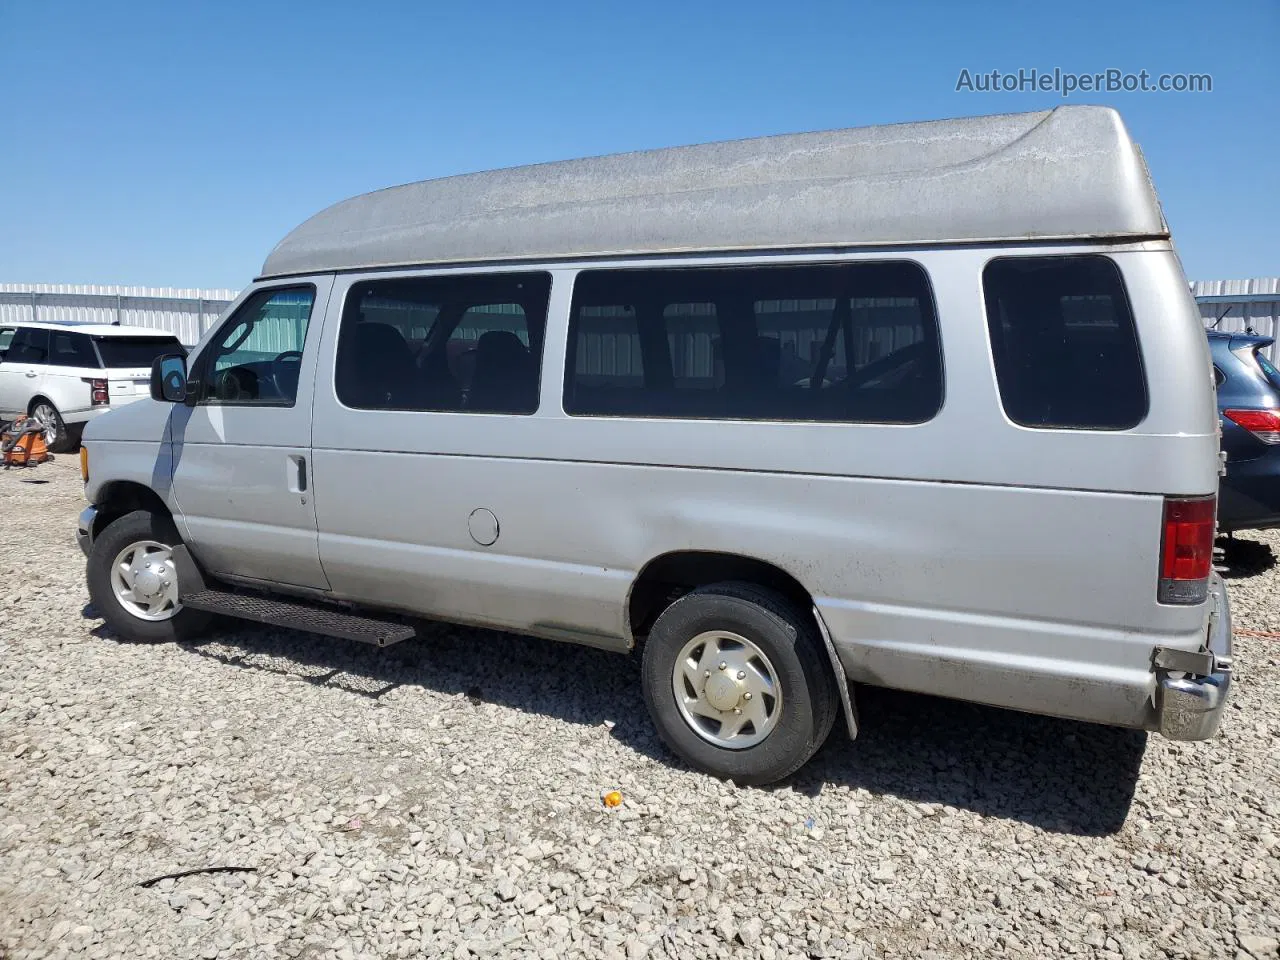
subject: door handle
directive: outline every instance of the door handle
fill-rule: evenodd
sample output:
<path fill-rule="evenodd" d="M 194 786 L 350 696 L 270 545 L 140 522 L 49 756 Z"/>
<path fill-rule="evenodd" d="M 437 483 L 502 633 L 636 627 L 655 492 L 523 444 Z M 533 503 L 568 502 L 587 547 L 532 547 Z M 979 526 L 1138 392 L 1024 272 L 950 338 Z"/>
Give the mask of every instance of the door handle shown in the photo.
<path fill-rule="evenodd" d="M 300 493 L 305 493 L 308 485 L 307 467 L 306 458 L 300 455 L 290 455 L 289 459 L 291 468 L 289 472 L 289 488 L 291 492 Z"/>
<path fill-rule="evenodd" d="M 38 375 L 38 373 L 30 371 L 26 371 L 25 376 L 28 378 L 36 378 Z"/>

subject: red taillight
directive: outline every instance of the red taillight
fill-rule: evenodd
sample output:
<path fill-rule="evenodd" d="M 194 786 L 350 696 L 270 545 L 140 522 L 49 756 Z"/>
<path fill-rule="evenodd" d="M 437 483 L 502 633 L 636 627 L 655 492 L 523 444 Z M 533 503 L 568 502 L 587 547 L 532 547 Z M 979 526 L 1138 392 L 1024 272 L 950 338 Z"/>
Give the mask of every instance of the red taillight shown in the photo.
<path fill-rule="evenodd" d="M 91 404 L 95 406 L 100 405 L 105 405 L 109 403 L 108 384 L 107 380 L 103 379 L 87 379 L 84 381 L 89 384 L 91 392 Z"/>
<path fill-rule="evenodd" d="M 1261 441 L 1272 444 L 1280 443 L 1280 414 L 1273 410 L 1245 409 L 1228 409 L 1223 411 L 1223 415 L 1238 425 L 1249 431 Z"/>
<path fill-rule="evenodd" d="M 1208 582 L 1211 573 L 1216 519 L 1216 497 L 1166 498 L 1164 508 L 1164 520 L 1158 602 L 1173 604 L 1193 604 L 1202 602 L 1207 598 Z"/>

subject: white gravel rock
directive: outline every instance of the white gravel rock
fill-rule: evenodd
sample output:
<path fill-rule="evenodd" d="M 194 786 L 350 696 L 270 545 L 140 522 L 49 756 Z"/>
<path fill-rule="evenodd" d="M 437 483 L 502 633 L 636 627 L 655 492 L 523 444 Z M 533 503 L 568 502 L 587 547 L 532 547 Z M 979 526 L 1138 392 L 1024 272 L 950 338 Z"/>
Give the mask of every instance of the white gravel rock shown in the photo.
<path fill-rule="evenodd" d="M 645 717 L 635 662 L 592 650 L 441 626 L 389 651 L 234 623 L 199 642 L 167 646 L 129 645 L 107 634 L 87 604 L 73 521 L 82 504 L 74 456 L 0 479 L 0 870 L 0 955 L 6 959 L 129 958 L 619 957 L 916 958 L 1065 956 L 1276 959 L 1280 920 L 1280 641 L 1243 632 L 1280 633 L 1280 535 L 1241 536 L 1255 547 L 1228 574 L 1238 645 L 1236 690 L 1219 738 L 1194 744 L 908 695 L 859 688 L 863 735 L 851 745 L 838 732 L 810 766 L 781 787 L 745 790 L 686 770 L 666 754 Z M 184 869 L 247 866 L 254 872 L 201 874 L 139 887 L 141 881 Z M 624 806 L 606 811 L 599 796 L 620 789 Z"/>

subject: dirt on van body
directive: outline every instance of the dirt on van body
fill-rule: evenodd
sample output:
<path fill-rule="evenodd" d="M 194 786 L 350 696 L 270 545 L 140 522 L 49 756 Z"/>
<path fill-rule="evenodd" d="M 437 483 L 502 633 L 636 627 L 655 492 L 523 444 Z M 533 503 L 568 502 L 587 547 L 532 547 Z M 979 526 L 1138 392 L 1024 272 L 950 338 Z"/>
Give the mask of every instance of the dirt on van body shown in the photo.
<path fill-rule="evenodd" d="M 1250 535 L 1229 576 L 1238 638 L 1238 674 L 1230 711 L 1217 739 L 1197 744 L 911 695 L 859 689 L 862 736 L 852 744 L 838 730 L 818 757 L 784 786 L 744 790 L 683 768 L 657 742 L 641 703 L 636 662 L 599 651 L 446 626 L 387 651 L 290 632 L 225 622 L 204 641 L 155 647 L 122 642 L 88 606 L 73 524 L 83 504 L 74 455 L 32 470 L 0 472 L 0 957 L 123 957 L 661 957 L 1275 957 L 1280 925 L 1280 638 L 1280 605 L 1280 536 Z M 220 867 L 247 868 L 142 884 L 164 874 Z M 601 803 L 611 789 L 624 797 L 616 808 Z"/>

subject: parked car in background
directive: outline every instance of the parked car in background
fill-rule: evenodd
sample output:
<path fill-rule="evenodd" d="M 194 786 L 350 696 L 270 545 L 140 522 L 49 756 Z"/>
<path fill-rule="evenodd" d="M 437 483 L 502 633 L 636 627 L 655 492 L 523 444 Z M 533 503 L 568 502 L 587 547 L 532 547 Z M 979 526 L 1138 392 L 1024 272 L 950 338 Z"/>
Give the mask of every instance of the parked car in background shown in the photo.
<path fill-rule="evenodd" d="M 110 410 L 148 395 L 151 364 L 160 355 L 186 351 L 175 336 L 148 328 L 114 325 L 27 322 L 18 324 L 0 324 L 0 422 L 28 414 L 44 425 L 47 445 L 56 453 L 75 447 L 85 422 Z"/>
<path fill-rule="evenodd" d="M 1280 370 L 1261 352 L 1275 341 L 1271 338 L 1251 334 L 1211 331 L 1208 335 L 1214 366 L 1222 431 L 1222 449 L 1226 455 L 1226 473 L 1220 482 L 1218 527 L 1223 533 L 1280 526 Z"/>

